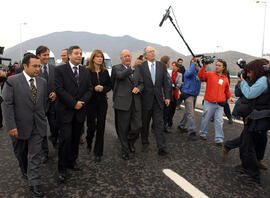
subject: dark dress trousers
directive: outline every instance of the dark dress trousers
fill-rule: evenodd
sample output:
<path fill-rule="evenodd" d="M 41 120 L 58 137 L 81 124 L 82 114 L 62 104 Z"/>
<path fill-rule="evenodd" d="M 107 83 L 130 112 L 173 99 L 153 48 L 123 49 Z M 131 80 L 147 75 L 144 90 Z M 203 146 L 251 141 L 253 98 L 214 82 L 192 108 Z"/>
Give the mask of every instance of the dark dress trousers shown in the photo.
<path fill-rule="evenodd" d="M 86 115 L 86 106 L 92 95 L 93 90 L 89 71 L 85 68 L 79 65 L 79 80 L 77 81 L 69 63 L 62 65 L 55 68 L 55 88 L 58 100 L 56 101 L 57 109 L 56 118 L 60 128 L 58 138 L 59 143 L 58 154 L 58 169 L 60 172 L 65 170 L 66 168 L 73 167 L 76 163 L 76 159 L 78 158 L 79 146 L 80 135 Z M 86 103 L 79 111 L 74 108 L 77 102 L 77 101 L 82 101 Z"/>
<path fill-rule="evenodd" d="M 143 90 L 143 81 L 140 75 L 139 71 L 137 67 L 133 71 L 130 66 L 126 68 L 124 65 L 121 64 L 113 66 L 112 71 L 112 81 L 114 86 L 113 89 L 113 102 L 114 102 L 113 106 L 115 110 L 116 129 L 121 145 L 123 154 L 129 154 L 129 149 L 128 144 L 134 144 L 139 134 L 139 132 L 142 126 L 141 115 L 141 93 Z M 131 93 L 134 87 L 139 88 L 140 92 L 137 94 Z"/>
<path fill-rule="evenodd" d="M 51 101 L 51 99 L 49 99 L 49 95 L 51 92 L 55 92 L 55 70 L 55 66 L 50 64 L 48 64 L 47 67 L 47 78 L 43 68 L 40 71 L 39 76 L 43 78 L 47 81 L 47 86 L 48 102 L 46 114 L 48 121 L 50 129 L 51 137 L 54 143 L 58 142 L 57 141 L 58 133 L 58 128 L 56 125 L 56 110 L 55 101 Z M 45 136 L 43 140 L 42 146 L 43 154 L 44 156 L 48 156 L 48 147 L 47 136 Z"/>
<path fill-rule="evenodd" d="M 143 145 L 149 145 L 148 135 L 149 137 L 149 124 L 152 117 L 154 131 L 155 135 L 158 149 L 166 149 L 166 142 L 165 138 L 163 134 L 164 125 L 163 118 L 163 110 L 164 106 L 163 95 L 166 99 L 170 99 L 170 92 L 168 83 L 167 70 L 165 64 L 159 61 L 155 61 L 156 65 L 155 76 L 155 84 L 153 84 L 147 60 L 137 67 L 140 69 L 140 73 L 143 79 L 144 87 L 142 94 L 142 126 L 141 137 Z"/>
<path fill-rule="evenodd" d="M 91 80 L 93 87 L 93 94 L 87 106 L 87 138 L 86 136 L 87 144 L 88 148 L 91 150 L 93 139 L 96 133 L 94 152 L 95 156 L 97 156 L 101 157 L 103 154 L 104 140 L 104 136 L 106 117 L 108 105 L 107 100 L 107 92 L 109 92 L 112 88 L 112 86 L 111 79 L 107 70 L 105 68 L 105 70 L 98 73 L 90 71 Z M 98 85 L 102 85 L 103 87 L 103 91 L 101 92 L 95 92 L 94 87 Z"/>
<path fill-rule="evenodd" d="M 47 91 L 47 82 L 42 78 L 36 76 L 36 85 L 37 93 L 36 104 L 34 101 L 30 87 L 23 73 L 22 73 L 9 77 L 6 83 L 5 83 L 2 96 L 4 101 L 2 103 L 3 116 L 5 121 L 7 131 L 17 128 L 18 132 L 18 138 L 11 136 L 14 152 L 22 172 L 27 174 L 30 185 L 33 186 L 40 185 L 40 180 L 39 169 L 41 162 L 41 150 L 42 140 L 46 133 L 47 119 L 46 121 Z"/>

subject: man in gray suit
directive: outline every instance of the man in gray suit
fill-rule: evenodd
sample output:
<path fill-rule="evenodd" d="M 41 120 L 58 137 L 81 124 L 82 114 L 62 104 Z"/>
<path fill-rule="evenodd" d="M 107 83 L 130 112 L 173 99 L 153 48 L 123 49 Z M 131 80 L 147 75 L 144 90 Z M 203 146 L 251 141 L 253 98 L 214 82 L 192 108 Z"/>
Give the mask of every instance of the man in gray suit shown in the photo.
<path fill-rule="evenodd" d="M 113 98 L 115 113 L 115 117 L 116 129 L 119 139 L 121 143 L 122 151 L 122 157 L 125 161 L 129 159 L 129 152 L 134 153 L 135 149 L 134 144 L 139 134 L 139 130 L 140 130 L 142 126 L 141 119 L 141 93 L 143 89 L 143 82 L 138 69 L 131 66 L 131 53 L 127 50 L 122 50 L 120 59 L 121 59 L 122 64 L 117 65 L 113 66 L 112 71 L 113 94 Z"/>
<path fill-rule="evenodd" d="M 49 57 L 50 51 L 48 47 L 44 46 L 39 46 L 36 50 L 36 56 L 40 59 L 41 67 L 41 71 L 39 72 L 39 76 L 44 78 L 47 82 L 47 86 L 48 100 L 49 102 L 47 108 L 46 114 L 50 128 L 50 132 L 51 134 L 49 138 L 50 139 L 55 149 L 57 146 L 58 128 L 56 125 L 56 114 L 55 103 L 56 97 L 54 80 L 55 72 L 55 65 L 53 65 L 49 64 Z M 48 151 L 49 153 L 48 147 L 47 136 L 45 136 L 43 140 L 42 149 L 43 150 L 42 163 L 46 163 L 48 159 Z"/>
<path fill-rule="evenodd" d="M 47 123 L 46 119 L 47 91 L 47 85 L 46 81 L 38 76 L 40 69 L 40 61 L 34 54 L 28 54 L 23 59 L 22 63 L 24 67 L 24 71 L 22 73 L 9 77 L 4 86 L 2 95 L 3 99 L 2 108 L 7 131 L 11 137 L 15 155 L 18 160 L 23 176 L 29 179 L 30 189 L 36 197 L 42 197 L 43 193 L 40 188 L 40 178 L 39 169 L 41 162 L 41 148 L 42 140 L 46 133 L 46 127 Z"/>
<path fill-rule="evenodd" d="M 158 154 L 163 156 L 168 154 L 167 149 L 165 138 L 163 132 L 163 113 L 164 101 L 166 106 L 168 106 L 170 102 L 169 95 L 169 87 L 168 83 L 167 70 L 165 64 L 161 62 L 155 60 L 155 56 L 156 56 L 154 47 L 149 46 L 144 49 L 144 54 L 147 60 L 137 67 L 140 68 L 140 73 L 143 79 L 144 85 L 144 89 L 142 93 L 142 122 L 143 128 L 141 133 L 142 145 L 143 143 L 142 151 L 147 152 L 148 150 L 149 142 L 148 138 L 149 134 L 149 125 L 151 118 L 152 118 L 156 139 L 158 150 Z M 162 99 L 164 95 L 165 100 Z"/>

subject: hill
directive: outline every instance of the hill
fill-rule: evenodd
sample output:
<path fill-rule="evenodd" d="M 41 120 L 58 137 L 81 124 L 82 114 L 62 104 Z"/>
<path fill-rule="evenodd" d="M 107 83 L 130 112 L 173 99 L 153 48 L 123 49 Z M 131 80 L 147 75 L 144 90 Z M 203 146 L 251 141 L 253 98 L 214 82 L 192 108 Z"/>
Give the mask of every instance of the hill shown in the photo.
<path fill-rule="evenodd" d="M 105 52 L 108 53 L 112 60 L 112 64 L 116 64 L 120 63 L 120 53 L 122 49 L 129 49 L 133 56 L 133 60 L 141 54 L 142 54 L 145 47 L 149 45 L 153 46 L 157 51 L 157 59 L 164 55 L 168 55 L 171 57 L 171 61 L 175 60 L 180 57 L 184 59 L 184 64 L 187 68 L 191 56 L 186 56 L 168 47 L 153 43 L 141 40 L 136 39 L 128 35 L 120 37 L 115 37 L 103 34 L 95 34 L 87 32 L 78 32 L 66 31 L 64 32 L 56 32 L 46 35 L 28 40 L 22 43 L 22 49 L 23 53 L 31 49 L 36 49 L 40 45 L 44 45 L 54 52 L 56 58 L 60 58 L 60 54 L 61 50 L 68 47 L 72 45 L 79 45 L 83 51 L 91 51 L 95 49 L 100 49 Z M 244 58 L 247 62 L 255 58 L 255 57 L 245 54 L 239 52 L 231 51 L 227 51 L 227 52 L 211 54 L 205 54 L 208 55 L 214 55 L 227 61 L 229 70 L 232 74 L 236 74 L 239 70 L 238 66 L 234 63 L 240 58 Z M 4 56 L 7 57 L 12 58 L 13 61 L 20 59 L 20 46 L 19 44 L 15 46 L 8 49 L 4 52 Z"/>

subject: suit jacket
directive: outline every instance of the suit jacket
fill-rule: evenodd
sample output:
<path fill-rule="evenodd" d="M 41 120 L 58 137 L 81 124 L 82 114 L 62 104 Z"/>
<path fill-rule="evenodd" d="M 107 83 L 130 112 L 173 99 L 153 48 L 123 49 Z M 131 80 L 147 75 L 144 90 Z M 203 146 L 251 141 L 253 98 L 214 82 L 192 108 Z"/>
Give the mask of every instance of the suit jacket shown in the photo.
<path fill-rule="evenodd" d="M 47 91 L 48 97 L 51 92 L 55 92 L 55 66 L 50 64 L 48 64 L 49 71 L 48 74 Z M 47 112 L 50 108 L 50 105 L 52 105 L 52 103 L 50 99 L 48 99 L 49 102 L 47 108 Z M 39 76 L 45 79 L 46 79 L 41 69 L 39 75 Z"/>
<path fill-rule="evenodd" d="M 12 129 L 17 128 L 18 132 L 18 139 L 28 139 L 33 131 L 38 132 L 41 136 L 45 136 L 46 133 L 47 121 L 45 113 L 46 113 L 47 99 L 47 84 L 45 79 L 38 77 L 36 77 L 37 95 L 36 104 L 34 104 L 30 87 L 23 73 L 22 73 L 9 77 L 4 86 L 2 96 L 4 101 L 2 104 L 3 113 L 5 121 L 6 127 L 8 131 Z"/>
<path fill-rule="evenodd" d="M 143 90 L 143 81 L 140 75 L 139 71 L 136 66 L 134 72 L 129 66 L 127 69 L 121 64 L 113 66 L 112 70 L 112 74 L 113 92 L 113 96 L 114 108 L 120 110 L 128 111 L 129 110 L 132 103 L 132 99 L 134 99 L 136 111 L 141 111 L 141 93 Z M 133 94 L 132 91 L 134 87 L 135 87 L 139 88 L 140 92 L 137 94 Z"/>
<path fill-rule="evenodd" d="M 84 122 L 86 114 L 86 110 L 87 110 L 86 106 L 92 95 L 93 89 L 90 75 L 89 70 L 82 66 L 79 66 L 79 86 L 77 83 L 73 72 L 69 63 L 64 64 L 55 68 L 55 89 L 57 96 L 57 102 L 56 100 L 57 109 L 56 107 L 57 112 L 56 117 L 57 115 L 57 120 L 58 124 L 71 122 L 75 115 L 77 122 Z M 77 102 L 77 101 L 81 101 L 85 102 L 84 106 L 79 110 L 75 110 L 74 108 Z"/>
<path fill-rule="evenodd" d="M 54 82 L 55 74 L 55 66 L 50 64 L 48 64 L 49 71 L 48 74 L 48 79 L 47 86 L 48 92 L 47 90 L 48 96 L 51 92 L 55 92 L 55 80 Z M 39 76 L 44 78 L 45 79 L 44 75 L 41 69 L 39 75 Z"/>
<path fill-rule="evenodd" d="M 96 72 L 92 72 L 90 71 L 91 80 L 93 87 L 94 89 L 94 87 L 98 85 L 102 85 L 103 87 L 103 91 L 101 92 L 97 92 L 93 89 L 93 94 L 90 100 L 90 103 L 95 103 L 106 102 L 107 104 L 107 92 L 108 92 L 112 89 L 112 85 L 110 76 L 107 69 L 106 68 L 103 72 L 101 71 L 99 72 L 98 77 Z"/>
<path fill-rule="evenodd" d="M 142 77 L 144 85 L 144 89 L 142 93 L 142 108 L 145 110 L 151 110 L 153 105 L 154 98 L 156 98 L 159 105 L 161 109 L 163 109 L 164 103 L 163 99 L 163 95 L 164 95 L 166 99 L 170 99 L 170 88 L 169 90 L 167 71 L 165 64 L 161 62 L 157 61 L 156 62 L 156 68 L 155 85 L 153 84 L 147 61 L 146 61 L 139 65 L 138 67 L 140 71 L 140 74 Z"/>

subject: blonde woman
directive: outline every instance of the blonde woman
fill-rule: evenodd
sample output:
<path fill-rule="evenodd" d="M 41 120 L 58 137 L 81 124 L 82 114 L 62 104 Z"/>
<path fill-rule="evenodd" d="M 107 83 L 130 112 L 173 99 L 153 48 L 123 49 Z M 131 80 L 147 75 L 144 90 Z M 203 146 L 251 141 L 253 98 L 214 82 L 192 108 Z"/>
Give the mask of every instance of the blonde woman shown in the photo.
<path fill-rule="evenodd" d="M 87 148 L 89 155 L 91 152 L 92 144 L 94 136 L 96 135 L 95 141 L 94 152 L 96 162 L 100 162 L 103 155 L 104 139 L 104 134 L 106 117 L 108 104 L 107 103 L 107 93 L 112 89 L 111 79 L 108 72 L 105 67 L 103 51 L 97 49 L 93 51 L 89 61 L 89 66 L 87 67 L 90 71 L 91 80 L 94 88 L 93 94 L 88 104 L 87 113 L 87 138 L 86 136 L 87 144 Z"/>

